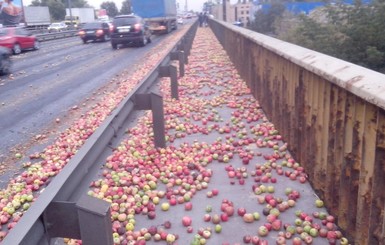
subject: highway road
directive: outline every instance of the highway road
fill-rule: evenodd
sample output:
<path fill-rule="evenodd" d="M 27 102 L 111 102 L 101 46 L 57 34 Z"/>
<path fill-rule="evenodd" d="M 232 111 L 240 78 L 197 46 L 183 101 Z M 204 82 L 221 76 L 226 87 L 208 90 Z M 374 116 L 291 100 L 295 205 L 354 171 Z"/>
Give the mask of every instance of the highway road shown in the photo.
<path fill-rule="evenodd" d="M 26 160 L 29 154 L 42 149 L 59 133 L 69 125 L 72 119 L 78 115 L 97 99 L 98 95 L 103 94 L 106 90 L 111 89 L 129 74 L 138 62 L 155 47 L 162 44 L 162 41 L 170 35 L 152 36 L 152 42 L 144 47 L 128 46 L 113 50 L 109 42 L 99 42 L 83 44 L 79 37 L 74 37 L 42 42 L 40 50 L 24 52 L 20 55 L 12 57 L 13 63 L 12 74 L 0 77 L 0 187 L 4 186 L 8 179 L 20 169 L 20 164 Z M 25 159 L 18 159 L 14 156 L 20 152 Z"/>

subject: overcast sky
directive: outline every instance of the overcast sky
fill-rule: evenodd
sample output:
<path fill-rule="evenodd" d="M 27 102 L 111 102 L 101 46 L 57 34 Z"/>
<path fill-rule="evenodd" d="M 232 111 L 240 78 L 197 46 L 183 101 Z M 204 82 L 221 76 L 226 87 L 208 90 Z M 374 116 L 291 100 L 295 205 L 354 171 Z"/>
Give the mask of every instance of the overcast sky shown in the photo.
<path fill-rule="evenodd" d="M 187 0 L 188 10 L 201 11 L 202 9 L 203 3 L 207 1 L 208 0 Z M 89 4 L 95 8 L 95 9 L 99 9 L 101 4 L 102 3 L 106 1 L 106 0 L 87 0 L 88 4 Z M 182 10 L 184 10 L 186 0 L 177 0 L 177 1 L 179 4 L 179 8 Z M 120 10 L 123 0 L 107 0 L 109 1 L 115 2 L 116 5 L 119 10 Z M 31 0 L 23 0 L 23 4 L 27 6 L 33 1 Z M 237 2 L 237 0 L 231 0 L 232 3 Z"/>

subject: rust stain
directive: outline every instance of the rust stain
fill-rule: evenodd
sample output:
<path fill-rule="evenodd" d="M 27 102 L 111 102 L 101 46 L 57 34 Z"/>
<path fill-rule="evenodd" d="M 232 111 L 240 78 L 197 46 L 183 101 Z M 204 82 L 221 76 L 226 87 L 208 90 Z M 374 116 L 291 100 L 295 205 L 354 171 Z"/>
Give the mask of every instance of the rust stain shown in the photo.
<path fill-rule="evenodd" d="M 351 66 L 346 66 L 342 67 L 336 70 L 335 73 L 341 72 L 342 71 L 350 67 Z"/>
<path fill-rule="evenodd" d="M 316 56 L 314 55 L 307 55 L 302 58 L 302 60 L 304 60 L 308 58 L 313 58 Z"/>
<path fill-rule="evenodd" d="M 363 79 L 364 76 L 360 75 L 358 76 L 356 76 L 347 81 L 346 84 L 345 88 L 350 90 L 354 84 L 358 82 Z"/>

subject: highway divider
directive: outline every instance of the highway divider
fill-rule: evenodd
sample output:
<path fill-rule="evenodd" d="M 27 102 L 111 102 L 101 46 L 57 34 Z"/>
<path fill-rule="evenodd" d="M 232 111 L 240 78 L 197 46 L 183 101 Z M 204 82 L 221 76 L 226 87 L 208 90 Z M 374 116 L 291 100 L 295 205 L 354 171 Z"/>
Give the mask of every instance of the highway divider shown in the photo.
<path fill-rule="evenodd" d="M 36 36 L 40 42 L 45 41 L 57 39 L 71 37 L 79 35 L 77 30 L 68 30 L 70 31 L 65 31 L 50 33 L 40 34 L 36 34 Z"/>

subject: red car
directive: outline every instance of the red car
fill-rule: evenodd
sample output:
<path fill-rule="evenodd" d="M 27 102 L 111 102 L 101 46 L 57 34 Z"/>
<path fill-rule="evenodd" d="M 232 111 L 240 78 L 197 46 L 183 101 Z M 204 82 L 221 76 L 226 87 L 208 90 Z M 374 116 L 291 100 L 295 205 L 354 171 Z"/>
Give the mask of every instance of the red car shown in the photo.
<path fill-rule="evenodd" d="M 8 48 L 12 50 L 13 54 L 19 54 L 24 50 L 26 50 L 31 49 L 36 50 L 40 48 L 40 44 L 37 38 L 28 31 L 23 28 L 17 27 L 9 27 L 5 28 L 0 28 L 0 46 L 2 46 Z"/>

